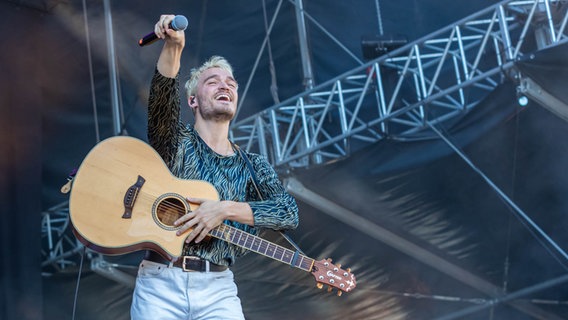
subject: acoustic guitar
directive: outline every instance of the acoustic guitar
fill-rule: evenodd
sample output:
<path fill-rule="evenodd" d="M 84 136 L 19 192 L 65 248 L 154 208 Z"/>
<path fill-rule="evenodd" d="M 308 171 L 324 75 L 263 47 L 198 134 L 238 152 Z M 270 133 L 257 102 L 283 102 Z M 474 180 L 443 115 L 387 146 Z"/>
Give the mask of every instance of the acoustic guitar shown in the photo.
<path fill-rule="evenodd" d="M 182 253 L 185 237 L 176 235 L 177 228 L 173 223 L 181 216 L 197 208 L 197 205 L 188 202 L 185 197 L 191 197 L 218 200 L 219 196 L 214 186 L 205 181 L 180 179 L 172 175 L 160 156 L 151 146 L 136 138 L 121 136 L 105 139 L 99 143 L 90 151 L 81 164 L 74 178 L 70 198 L 70 218 L 75 236 L 87 247 L 102 254 L 117 255 L 142 250 L 152 250 L 171 260 L 177 259 Z M 225 224 L 222 224 L 209 232 L 210 236 L 222 240 L 311 273 L 315 278 L 318 287 L 322 288 L 324 284 L 329 285 L 329 290 L 337 287 L 339 296 L 343 292 L 349 292 L 356 287 L 356 279 L 349 269 L 343 270 L 340 265 L 334 265 L 330 259 L 316 260 L 268 241 L 262 238 Z"/>

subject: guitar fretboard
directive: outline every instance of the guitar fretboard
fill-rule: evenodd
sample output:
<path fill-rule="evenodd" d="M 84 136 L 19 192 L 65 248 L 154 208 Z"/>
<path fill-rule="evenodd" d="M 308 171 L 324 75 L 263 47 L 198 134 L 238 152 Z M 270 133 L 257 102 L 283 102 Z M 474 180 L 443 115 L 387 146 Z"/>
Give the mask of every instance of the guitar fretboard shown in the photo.
<path fill-rule="evenodd" d="M 314 259 L 312 259 L 296 252 L 270 242 L 259 237 L 238 229 L 225 224 L 223 224 L 209 232 L 210 235 L 221 240 L 234 244 L 249 250 L 306 271 L 310 272 L 314 263 Z"/>

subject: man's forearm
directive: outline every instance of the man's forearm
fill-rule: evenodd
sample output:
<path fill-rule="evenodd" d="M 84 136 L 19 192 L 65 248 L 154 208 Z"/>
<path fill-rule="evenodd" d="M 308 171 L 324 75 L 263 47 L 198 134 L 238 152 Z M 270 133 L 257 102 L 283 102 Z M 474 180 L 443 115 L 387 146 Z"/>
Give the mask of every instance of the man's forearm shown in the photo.
<path fill-rule="evenodd" d="M 163 47 L 158 60 L 157 67 L 158 71 L 164 76 L 170 78 L 175 78 L 178 73 L 180 69 L 181 61 L 181 57 L 184 46 L 183 44 L 171 42 L 166 41 Z"/>
<path fill-rule="evenodd" d="M 249 225 L 254 227 L 254 219 L 253 215 L 252 210 L 248 203 L 244 202 L 224 201 L 226 204 L 227 219 Z"/>

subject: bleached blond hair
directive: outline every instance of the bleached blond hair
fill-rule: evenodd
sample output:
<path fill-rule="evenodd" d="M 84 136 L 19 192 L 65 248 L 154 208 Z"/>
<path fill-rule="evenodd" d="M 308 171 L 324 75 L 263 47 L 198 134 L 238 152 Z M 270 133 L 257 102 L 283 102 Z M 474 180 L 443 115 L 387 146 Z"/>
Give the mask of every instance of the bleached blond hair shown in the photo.
<path fill-rule="evenodd" d="M 193 68 L 190 73 L 190 78 L 185 84 L 186 94 L 188 98 L 192 96 L 196 95 L 198 80 L 202 73 L 206 70 L 212 68 L 220 68 L 233 74 L 233 69 L 229 62 L 223 57 L 215 55 L 211 57 L 206 61 L 198 68 Z"/>

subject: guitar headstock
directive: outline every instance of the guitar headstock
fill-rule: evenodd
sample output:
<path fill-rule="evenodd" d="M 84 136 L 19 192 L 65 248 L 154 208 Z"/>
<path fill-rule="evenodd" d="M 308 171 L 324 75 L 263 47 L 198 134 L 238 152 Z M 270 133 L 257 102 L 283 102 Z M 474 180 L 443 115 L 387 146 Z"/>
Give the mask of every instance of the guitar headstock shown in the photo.
<path fill-rule="evenodd" d="M 344 292 L 349 292 L 356 287 L 356 281 L 355 276 L 351 273 L 349 268 L 346 270 L 341 269 L 341 264 L 333 265 L 330 258 L 323 260 L 315 261 L 311 271 L 317 282 L 317 287 L 322 289 L 324 284 L 329 285 L 328 292 L 332 291 L 332 287 L 338 289 L 337 295 L 340 296 Z"/>

